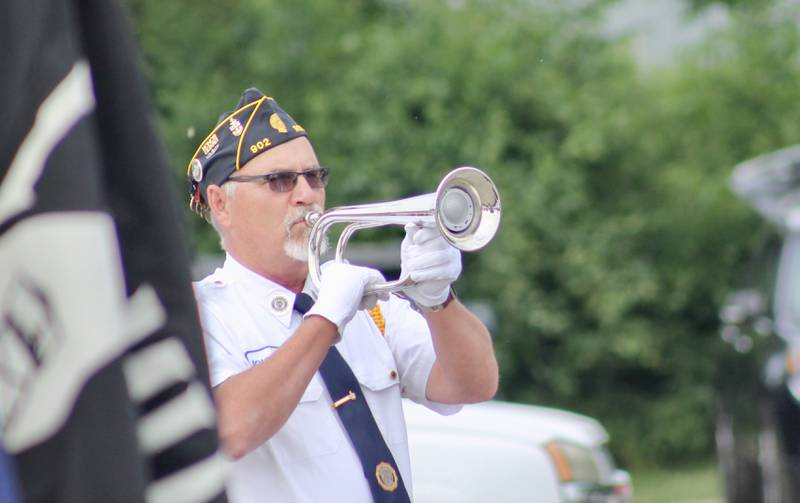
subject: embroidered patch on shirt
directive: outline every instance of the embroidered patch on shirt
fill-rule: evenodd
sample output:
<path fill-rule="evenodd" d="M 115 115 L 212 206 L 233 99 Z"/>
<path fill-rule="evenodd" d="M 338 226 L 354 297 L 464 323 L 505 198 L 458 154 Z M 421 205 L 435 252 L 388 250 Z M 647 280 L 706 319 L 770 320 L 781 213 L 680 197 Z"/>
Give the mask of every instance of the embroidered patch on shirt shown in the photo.
<path fill-rule="evenodd" d="M 245 352 L 245 357 L 249 363 L 253 366 L 257 365 L 266 359 L 279 347 L 275 346 L 265 346 L 265 347 Z"/>

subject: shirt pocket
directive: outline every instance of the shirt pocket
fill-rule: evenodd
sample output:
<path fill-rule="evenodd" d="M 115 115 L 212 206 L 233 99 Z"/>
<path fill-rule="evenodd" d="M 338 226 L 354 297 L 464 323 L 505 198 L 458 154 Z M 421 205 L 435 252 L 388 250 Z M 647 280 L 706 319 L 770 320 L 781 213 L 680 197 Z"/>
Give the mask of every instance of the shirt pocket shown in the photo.
<path fill-rule="evenodd" d="M 354 373 L 369 404 L 371 412 L 387 443 L 395 443 L 406 442 L 406 428 L 402 408 L 400 384 L 396 370 L 379 361 L 373 360 L 370 363 L 353 368 Z"/>
<path fill-rule="evenodd" d="M 294 463 L 334 453 L 339 449 L 342 437 L 338 431 L 339 427 L 338 423 L 329 404 L 323 395 L 323 389 L 319 377 L 315 376 L 305 390 L 297 406 L 283 427 L 268 441 L 279 462 Z"/>

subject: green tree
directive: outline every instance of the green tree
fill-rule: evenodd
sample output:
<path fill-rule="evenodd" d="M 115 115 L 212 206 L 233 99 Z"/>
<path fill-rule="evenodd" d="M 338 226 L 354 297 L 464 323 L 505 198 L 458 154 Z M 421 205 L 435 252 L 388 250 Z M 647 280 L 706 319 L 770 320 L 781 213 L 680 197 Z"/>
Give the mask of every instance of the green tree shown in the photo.
<path fill-rule="evenodd" d="M 639 73 L 625 40 L 605 36 L 598 26 L 605 0 L 571 8 L 519 0 L 386 0 L 283 2 L 275 0 L 232 0 L 224 3 L 130 0 L 164 136 L 180 178 L 190 157 L 219 114 L 232 108 L 244 88 L 255 85 L 276 98 L 310 133 L 322 162 L 333 169 L 328 202 L 333 205 L 392 199 L 430 191 L 447 171 L 462 164 L 484 168 L 498 185 L 504 203 L 502 231 L 484 252 L 465 256 L 466 273 L 458 285 L 461 296 L 487 300 L 500 321 L 495 334 L 505 398 L 562 406 L 597 416 L 611 430 L 614 446 L 628 463 L 681 461 L 710 453 L 712 444 L 712 377 L 717 349 L 717 307 L 744 258 L 767 234 L 749 210 L 731 196 L 725 179 L 737 161 L 797 141 L 800 125 L 796 92 L 800 66 L 796 12 L 768 6 L 732 7 L 733 25 L 689 53 L 683 62 L 658 72 Z M 189 218 L 200 250 L 216 249 L 214 233 L 196 217 Z"/>

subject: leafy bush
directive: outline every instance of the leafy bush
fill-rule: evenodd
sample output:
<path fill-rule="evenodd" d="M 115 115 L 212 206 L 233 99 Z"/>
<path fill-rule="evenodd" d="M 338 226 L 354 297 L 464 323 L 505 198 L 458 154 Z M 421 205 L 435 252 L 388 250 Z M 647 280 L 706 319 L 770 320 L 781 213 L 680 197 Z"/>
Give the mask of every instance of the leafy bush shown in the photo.
<path fill-rule="evenodd" d="M 732 10 L 732 24 L 674 66 L 650 73 L 639 72 L 625 41 L 602 34 L 598 21 L 606 2 L 585 2 L 585 8 L 554 7 L 526 1 L 418 0 L 281 2 L 274 0 L 235 0 L 223 3 L 131 1 L 164 136 L 180 177 L 190 156 L 220 113 L 231 109 L 243 89 L 254 84 L 273 96 L 309 131 L 322 162 L 335 170 L 328 193 L 330 205 L 394 199 L 431 190 L 445 173 L 459 164 L 483 167 L 497 183 L 504 203 L 503 227 L 486 251 L 465 257 L 466 273 L 458 284 L 462 297 L 486 299 L 495 309 L 499 323 L 495 334 L 504 398 L 556 405 L 595 415 L 610 428 L 616 450 L 626 462 L 674 462 L 707 455 L 713 446 L 713 376 L 717 348 L 717 307 L 745 258 L 767 234 L 750 212 L 729 194 L 726 180 L 732 166 L 744 158 L 796 142 L 800 134 L 797 88 L 800 66 L 796 12 L 763 5 Z M 214 250 L 217 238 L 196 218 L 190 218 L 199 249 Z"/>

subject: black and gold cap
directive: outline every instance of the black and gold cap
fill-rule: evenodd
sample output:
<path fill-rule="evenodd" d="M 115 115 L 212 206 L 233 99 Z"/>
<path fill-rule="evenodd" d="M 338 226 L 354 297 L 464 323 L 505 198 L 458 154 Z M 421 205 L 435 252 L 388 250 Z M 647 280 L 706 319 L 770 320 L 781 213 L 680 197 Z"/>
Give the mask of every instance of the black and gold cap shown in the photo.
<path fill-rule="evenodd" d="M 307 136 L 306 130 L 296 123 L 277 103 L 273 98 L 265 95 L 257 89 L 251 88 L 245 90 L 235 110 L 222 115 L 217 125 L 202 142 L 193 156 L 187 168 L 187 175 L 190 181 L 190 208 L 207 219 L 209 210 L 206 198 L 206 190 L 209 185 L 220 185 L 250 160 L 266 150 L 301 136 Z"/>

